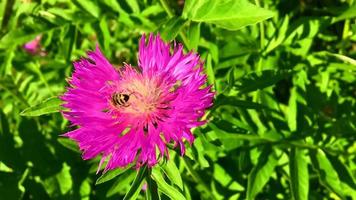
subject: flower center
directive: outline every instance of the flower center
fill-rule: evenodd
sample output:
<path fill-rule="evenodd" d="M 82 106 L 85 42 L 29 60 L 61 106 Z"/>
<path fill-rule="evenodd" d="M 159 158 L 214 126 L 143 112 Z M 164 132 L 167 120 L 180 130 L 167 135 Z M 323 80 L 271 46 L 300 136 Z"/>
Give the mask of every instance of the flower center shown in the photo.
<path fill-rule="evenodd" d="M 143 77 L 142 74 L 136 74 L 136 76 L 132 77 L 125 78 L 120 81 L 118 85 L 117 91 L 113 93 L 111 100 L 111 105 L 115 107 L 115 109 L 122 113 L 130 114 L 134 116 L 138 116 L 149 117 L 153 115 L 158 112 L 159 106 L 162 102 L 162 90 L 157 79 L 153 77 L 149 78 L 147 77 Z"/>

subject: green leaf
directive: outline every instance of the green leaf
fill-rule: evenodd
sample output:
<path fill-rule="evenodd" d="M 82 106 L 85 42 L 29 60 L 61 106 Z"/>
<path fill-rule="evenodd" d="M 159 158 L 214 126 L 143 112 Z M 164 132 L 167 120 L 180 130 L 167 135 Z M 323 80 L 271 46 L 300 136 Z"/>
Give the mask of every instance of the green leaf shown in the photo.
<path fill-rule="evenodd" d="M 133 170 L 129 170 L 124 173 L 119 176 L 118 175 L 116 179 L 114 179 L 114 182 L 111 187 L 107 190 L 106 194 L 106 198 L 112 197 L 114 195 L 118 194 L 125 195 L 126 193 L 130 188 L 131 184 L 135 178 L 137 172 L 136 172 Z"/>
<path fill-rule="evenodd" d="M 250 134 L 233 133 L 227 132 L 218 127 L 213 123 L 209 123 L 208 126 L 217 134 L 219 139 L 230 140 L 228 141 L 235 140 L 245 140 L 249 141 L 262 142 L 262 141 L 267 142 L 275 142 L 276 140 L 272 138 L 264 137 L 258 135 Z M 212 133 L 208 133 L 209 136 Z"/>
<path fill-rule="evenodd" d="M 91 193 L 92 188 L 91 187 L 91 180 L 89 177 L 87 178 L 81 183 L 79 191 L 81 199 L 84 200 L 88 199 L 89 200 L 89 197 Z"/>
<path fill-rule="evenodd" d="M 73 49 L 74 49 L 76 40 L 77 40 L 77 30 L 76 26 L 72 25 L 71 24 L 68 32 L 67 37 L 67 38 L 71 38 L 69 40 L 69 42 L 66 42 L 68 46 L 66 53 L 67 53 L 66 57 L 66 61 L 69 62 L 70 62 Z"/>
<path fill-rule="evenodd" d="M 278 163 L 279 158 L 278 157 L 274 151 L 269 147 L 265 147 L 262 152 L 258 159 L 258 163 L 257 164 L 251 171 L 248 177 L 247 190 L 247 194 L 246 196 L 248 200 L 252 200 L 255 199 L 256 195 L 260 192 L 268 181 L 273 172 L 275 167 Z"/>
<path fill-rule="evenodd" d="M 40 116 L 46 114 L 58 112 L 61 110 L 62 110 L 61 105 L 63 102 L 57 97 L 51 97 L 36 105 L 30 107 L 24 110 L 19 114 L 22 116 Z"/>
<path fill-rule="evenodd" d="M 206 71 L 209 85 L 215 85 L 215 75 L 214 70 L 212 64 L 212 55 L 210 54 L 207 55 L 206 66 Z"/>
<path fill-rule="evenodd" d="M 252 25 L 265 20 L 274 16 L 273 12 L 263 8 L 261 8 L 251 3 L 247 0 L 186 0 L 183 12 L 183 16 L 186 18 L 196 22 L 203 22 L 215 24 L 223 28 L 230 30 L 237 30 L 243 27 L 248 25 Z"/>
<path fill-rule="evenodd" d="M 200 24 L 202 23 L 197 23 L 191 22 L 190 27 L 189 27 L 187 35 L 189 44 L 189 49 L 197 51 L 198 49 L 199 42 L 200 38 Z"/>
<path fill-rule="evenodd" d="M 291 150 L 289 158 L 290 160 L 289 164 L 290 174 L 290 180 L 291 192 L 294 200 L 307 200 L 308 198 L 309 186 L 309 180 L 308 165 L 305 154 L 305 151 L 302 150 L 298 148 L 293 147 Z"/>
<path fill-rule="evenodd" d="M 326 153 L 327 158 L 328 158 L 336 171 L 341 181 L 345 183 L 349 186 L 355 190 L 356 190 L 356 186 L 354 178 L 348 166 L 340 160 L 337 156 L 331 155 L 328 153 Z"/>
<path fill-rule="evenodd" d="M 108 21 L 106 17 L 107 16 L 102 17 L 100 20 L 99 26 L 100 28 L 99 36 L 101 36 L 98 38 L 100 43 L 103 45 L 105 53 L 109 55 L 110 51 L 110 44 L 111 38 L 110 31 L 108 25 Z"/>
<path fill-rule="evenodd" d="M 310 152 L 310 157 L 314 168 L 317 172 L 320 180 L 323 185 L 331 191 L 335 193 L 340 197 L 343 198 L 344 196 L 339 177 L 333 166 L 322 150 L 318 149 Z"/>
<path fill-rule="evenodd" d="M 10 92 L 18 101 L 27 106 L 30 106 L 27 101 L 23 94 L 19 91 L 19 87 L 14 81 L 13 77 L 7 75 L 1 78 L 0 79 L 0 88 L 2 88 Z"/>
<path fill-rule="evenodd" d="M 65 163 L 63 163 L 62 166 L 62 170 L 56 174 L 50 177 L 45 179 L 43 183 L 47 192 L 52 197 L 58 197 L 59 193 L 62 195 L 66 194 L 71 190 L 73 182 L 72 179 L 70 172 L 70 166 Z"/>
<path fill-rule="evenodd" d="M 161 36 L 165 41 L 169 41 L 175 39 L 175 38 L 178 34 L 186 22 L 187 21 L 180 17 L 175 17 L 171 18 L 164 24 L 160 27 L 160 31 Z"/>
<path fill-rule="evenodd" d="M 110 170 L 108 171 L 104 174 L 100 176 L 97 180 L 95 184 L 97 185 L 100 184 L 104 183 L 111 180 L 124 173 L 133 166 L 131 165 L 126 166 L 128 167 L 122 168 L 118 168 L 114 170 Z"/>
<path fill-rule="evenodd" d="M 173 159 L 171 159 L 167 161 L 162 167 L 165 173 L 174 184 L 178 186 L 182 191 L 183 189 L 183 183 L 182 179 L 180 175 L 180 173 Z"/>
<path fill-rule="evenodd" d="M 287 116 L 287 123 L 289 128 L 291 132 L 293 132 L 297 130 L 297 111 L 298 113 L 297 104 L 297 88 L 295 87 L 293 87 L 288 103 L 288 112 L 286 118 Z"/>
<path fill-rule="evenodd" d="M 0 188 L 1 198 L 4 199 L 23 199 L 24 191 L 21 190 L 18 181 L 19 183 L 19 178 L 17 174 L 15 173 L 0 173 Z"/>
<path fill-rule="evenodd" d="M 283 42 L 286 37 L 287 29 L 288 31 L 289 21 L 289 17 L 287 14 L 284 19 L 282 21 L 280 26 L 276 29 L 276 33 L 278 33 L 278 35 L 270 40 L 265 50 L 263 51 L 266 53 L 268 53 L 279 46 Z"/>
<path fill-rule="evenodd" d="M 130 7 L 134 13 L 139 13 L 140 11 L 140 10 L 137 0 L 126 0 L 127 3 Z"/>
<path fill-rule="evenodd" d="M 140 190 L 141 191 L 144 181 L 143 181 L 147 173 L 147 166 L 143 166 L 145 167 L 141 167 L 137 173 L 137 174 L 129 190 L 126 194 L 123 200 L 132 200 L 136 199 L 139 194 Z"/>
<path fill-rule="evenodd" d="M 75 152 L 80 153 L 81 153 L 81 152 L 76 142 L 68 138 L 66 138 L 60 137 L 62 138 L 58 138 L 57 141 L 65 147 Z"/>
<path fill-rule="evenodd" d="M 339 54 L 327 52 L 325 52 L 326 54 L 334 57 L 340 60 L 346 62 L 344 63 L 348 63 L 352 65 L 353 67 L 350 66 L 351 69 L 355 69 L 356 65 L 356 60 L 347 56 Z"/>
<path fill-rule="evenodd" d="M 265 71 L 257 72 L 253 72 L 241 78 L 235 86 L 240 94 L 245 93 L 251 92 L 253 91 L 260 90 L 273 85 L 278 82 L 278 81 L 288 77 L 292 73 L 288 71 L 267 70 L 263 70 Z"/>
<path fill-rule="evenodd" d="M 162 192 L 166 195 L 171 199 L 176 200 L 186 200 L 186 198 L 176 189 L 165 181 L 163 176 L 159 168 L 157 167 L 156 167 L 152 169 L 152 177 L 156 182 L 158 186 L 158 190 Z"/>
<path fill-rule="evenodd" d="M 341 14 L 337 17 L 335 18 L 334 22 L 335 22 L 347 19 L 355 18 L 356 16 L 356 4 L 355 4 L 351 6 Z"/>
<path fill-rule="evenodd" d="M 78 4 L 80 8 L 81 7 L 82 8 L 90 14 L 96 18 L 99 18 L 100 13 L 100 9 L 98 5 L 97 6 L 97 1 L 95 0 L 88 1 L 86 0 L 74 0 L 74 2 Z"/>
<path fill-rule="evenodd" d="M 226 188 L 228 188 L 231 190 L 243 192 L 245 188 L 232 178 L 228 172 L 221 166 L 218 164 L 214 164 L 214 171 L 213 176 L 216 181 Z"/>

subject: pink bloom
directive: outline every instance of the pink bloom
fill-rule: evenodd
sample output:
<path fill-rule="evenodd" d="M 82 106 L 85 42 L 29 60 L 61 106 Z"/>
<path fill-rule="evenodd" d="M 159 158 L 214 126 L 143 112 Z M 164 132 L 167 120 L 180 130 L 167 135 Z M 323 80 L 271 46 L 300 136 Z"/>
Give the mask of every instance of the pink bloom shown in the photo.
<path fill-rule="evenodd" d="M 147 182 L 145 182 L 142 187 L 143 192 L 144 191 L 147 191 L 148 186 Z"/>
<path fill-rule="evenodd" d="M 23 47 L 28 53 L 33 54 L 33 55 L 38 54 L 45 57 L 46 53 L 42 48 L 40 44 L 40 42 L 42 37 L 41 35 L 37 35 L 39 36 L 35 36 L 37 37 L 31 41 L 26 43 L 26 44 L 23 45 Z"/>
<path fill-rule="evenodd" d="M 184 139 L 192 144 L 194 137 L 190 129 L 206 123 L 200 120 L 207 108 L 211 106 L 214 94 L 210 90 L 211 86 L 205 87 L 207 77 L 203 73 L 203 64 L 197 54 L 191 52 L 187 54 L 183 54 L 183 46 L 179 43 L 172 52 L 169 44 L 162 41 L 160 37 L 150 34 L 147 45 L 145 36 L 142 37 L 139 45 L 138 68 L 127 64 L 118 70 L 112 66 L 97 47 L 95 51 L 88 53 L 88 59 L 82 59 L 74 63 L 75 70 L 69 82 L 71 86 L 61 98 L 66 102 L 63 106 L 70 110 L 63 112 L 64 116 L 79 128 L 64 135 L 78 142 L 80 148 L 83 152 L 83 159 L 91 159 L 98 155 L 102 155 L 100 166 L 107 161 L 106 170 L 127 166 L 131 163 L 136 163 L 137 168 L 143 165 L 153 166 L 164 156 L 169 158 L 167 144 L 173 142 L 175 147 L 179 144 L 182 156 L 185 152 Z"/>

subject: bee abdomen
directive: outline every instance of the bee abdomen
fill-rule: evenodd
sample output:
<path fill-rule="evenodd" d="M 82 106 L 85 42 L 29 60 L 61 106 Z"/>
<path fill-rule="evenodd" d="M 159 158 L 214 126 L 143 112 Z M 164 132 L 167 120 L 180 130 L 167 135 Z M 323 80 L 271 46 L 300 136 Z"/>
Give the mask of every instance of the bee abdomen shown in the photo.
<path fill-rule="evenodd" d="M 129 96 L 128 94 L 120 93 L 114 93 L 111 99 L 112 104 L 115 106 L 123 106 L 127 107 L 128 106 L 127 103 L 129 100 Z"/>

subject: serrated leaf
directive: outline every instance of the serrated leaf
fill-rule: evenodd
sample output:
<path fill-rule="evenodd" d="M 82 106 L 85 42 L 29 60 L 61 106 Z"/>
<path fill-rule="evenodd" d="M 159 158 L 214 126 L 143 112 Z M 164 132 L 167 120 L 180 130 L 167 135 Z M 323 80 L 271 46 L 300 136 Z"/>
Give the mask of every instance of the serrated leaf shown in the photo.
<path fill-rule="evenodd" d="M 165 181 L 163 176 L 159 168 L 158 169 L 157 167 L 152 169 L 152 176 L 153 180 L 155 180 L 158 186 L 158 190 L 162 192 L 166 195 L 171 199 L 176 200 L 186 200 L 186 198 L 176 189 Z"/>
<path fill-rule="evenodd" d="M 309 181 L 308 164 L 306 160 L 305 151 L 302 150 L 297 148 L 293 147 L 290 154 L 289 158 L 290 160 L 289 164 L 290 174 L 290 180 L 291 192 L 294 200 L 307 200 L 308 198 L 309 186 Z"/>
<path fill-rule="evenodd" d="M 319 149 L 318 150 L 312 151 L 310 153 L 310 157 L 314 168 L 317 172 L 320 180 L 323 185 L 331 191 L 343 198 L 344 196 L 339 177 L 337 173 L 323 151 Z"/>
<path fill-rule="evenodd" d="M 248 200 L 253 200 L 259 192 L 261 192 L 263 188 L 268 181 L 273 172 L 275 167 L 278 163 L 279 158 L 278 157 L 274 151 L 269 147 L 265 147 L 262 152 L 258 159 L 258 163 L 257 164 L 251 171 L 248 177 L 247 190 L 247 192 L 246 196 Z"/>
<path fill-rule="evenodd" d="M 286 37 L 286 33 L 288 29 L 289 23 L 289 17 L 287 14 L 284 19 L 282 21 L 280 27 L 277 28 L 276 31 L 278 34 L 277 36 L 270 40 L 265 50 L 265 53 L 268 53 L 277 47 L 283 42 Z"/>
<path fill-rule="evenodd" d="M 24 110 L 19 114 L 22 116 L 41 116 L 41 115 L 53 113 L 58 112 L 62 109 L 60 104 L 64 103 L 57 97 L 51 97 L 36 105 L 30 107 Z"/>
<path fill-rule="evenodd" d="M 196 22 L 203 22 L 215 24 L 223 28 L 230 30 L 237 30 L 243 27 L 248 25 L 252 25 L 265 20 L 274 16 L 274 13 L 271 11 L 257 6 L 253 4 L 246 0 L 186 0 L 183 12 L 184 17 Z"/>

